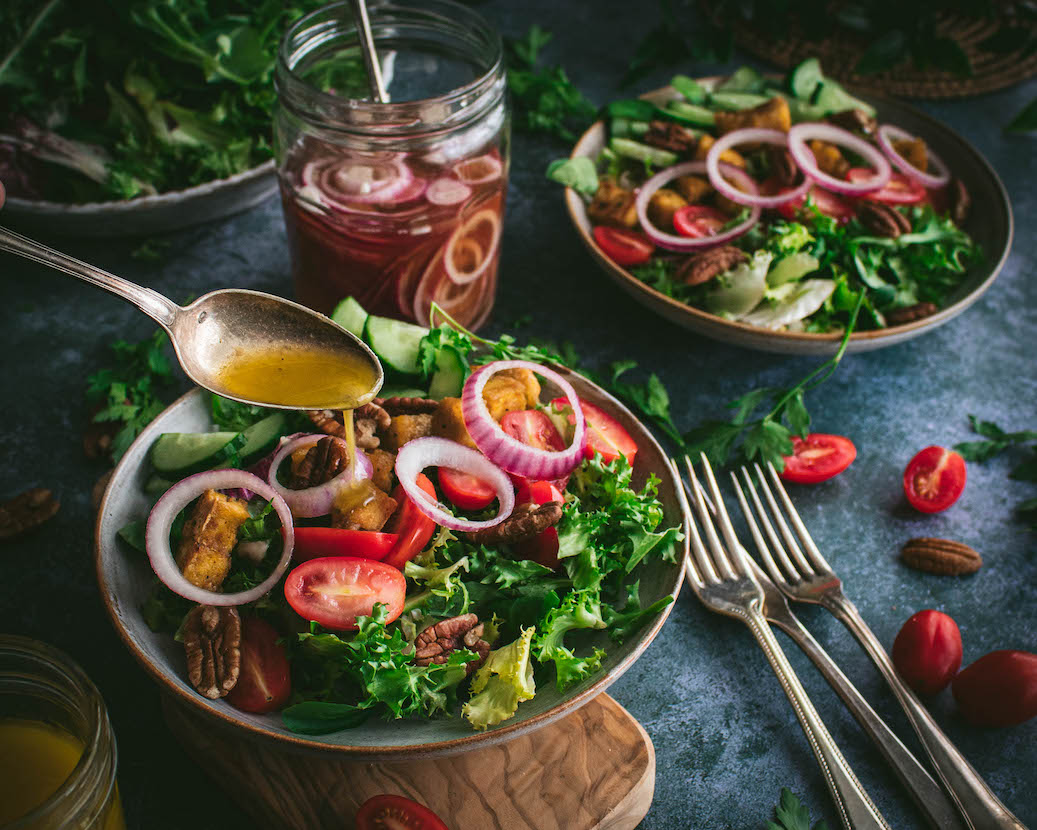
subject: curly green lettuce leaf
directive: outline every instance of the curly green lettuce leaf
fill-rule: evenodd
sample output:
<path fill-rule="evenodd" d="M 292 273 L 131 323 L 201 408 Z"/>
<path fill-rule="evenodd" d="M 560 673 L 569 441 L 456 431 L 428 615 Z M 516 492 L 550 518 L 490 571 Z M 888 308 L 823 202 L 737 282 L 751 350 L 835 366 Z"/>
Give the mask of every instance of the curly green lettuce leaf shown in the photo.
<path fill-rule="evenodd" d="M 472 697 L 463 705 L 462 714 L 478 731 L 499 723 L 515 715 L 520 702 L 532 699 L 536 693 L 531 660 L 531 644 L 537 629 L 530 627 L 522 630 L 519 637 L 507 646 L 491 651 L 484 665 L 475 673 L 472 683 Z"/>

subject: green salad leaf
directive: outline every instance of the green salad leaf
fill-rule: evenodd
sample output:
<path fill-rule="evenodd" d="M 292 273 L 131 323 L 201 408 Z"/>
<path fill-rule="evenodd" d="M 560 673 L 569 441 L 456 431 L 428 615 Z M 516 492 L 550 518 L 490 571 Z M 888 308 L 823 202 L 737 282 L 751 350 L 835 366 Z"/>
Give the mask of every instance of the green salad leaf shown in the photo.
<path fill-rule="evenodd" d="M 486 661 L 475 673 L 471 687 L 472 697 L 462 706 L 462 714 L 477 731 L 496 724 L 514 715 L 520 702 L 532 699 L 536 690 L 530 654 L 531 645 L 535 630 L 531 627 L 522 630 L 518 638 L 507 646 L 491 651 Z"/>

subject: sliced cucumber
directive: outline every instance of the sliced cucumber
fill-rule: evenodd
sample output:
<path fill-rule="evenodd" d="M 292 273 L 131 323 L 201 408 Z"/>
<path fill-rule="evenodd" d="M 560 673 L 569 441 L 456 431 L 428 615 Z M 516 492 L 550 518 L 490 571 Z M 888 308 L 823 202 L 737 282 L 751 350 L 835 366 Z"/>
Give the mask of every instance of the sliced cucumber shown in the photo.
<path fill-rule="evenodd" d="M 795 98 L 806 101 L 810 100 L 819 85 L 824 79 L 819 60 L 814 56 L 803 61 L 790 71 L 788 78 L 789 90 Z"/>
<path fill-rule="evenodd" d="M 466 368 L 461 356 L 452 348 L 441 349 L 437 357 L 436 369 L 432 376 L 429 391 L 429 397 L 438 400 L 447 397 L 459 397 L 465 380 Z"/>
<path fill-rule="evenodd" d="M 771 100 L 766 96 L 755 94 L 736 92 L 714 92 L 710 97 L 709 102 L 711 106 L 717 109 L 736 111 L 755 108 Z"/>
<path fill-rule="evenodd" d="M 628 118 L 613 118 L 610 123 L 610 135 L 616 137 L 628 137 L 637 138 L 647 133 L 650 129 L 650 124 L 645 121 L 632 120 Z"/>
<path fill-rule="evenodd" d="M 368 315 L 359 302 L 350 296 L 341 301 L 334 309 L 331 316 L 331 320 L 358 337 L 362 336 Z"/>
<path fill-rule="evenodd" d="M 156 474 L 152 474 L 146 481 L 143 487 L 144 492 L 148 495 L 153 496 L 157 496 L 162 494 L 171 487 L 175 482 L 164 478 Z"/>
<path fill-rule="evenodd" d="M 820 84 L 813 97 L 811 103 L 826 114 L 855 109 L 859 109 L 874 117 L 876 113 L 874 107 L 848 93 L 841 85 L 834 81 L 826 80 Z"/>
<path fill-rule="evenodd" d="M 707 97 L 707 93 L 704 87 L 692 78 L 684 75 L 676 75 L 671 80 L 671 84 L 690 104 L 701 104 L 705 102 Z"/>
<path fill-rule="evenodd" d="M 706 107 L 677 101 L 672 101 L 659 112 L 667 117 L 693 127 L 715 127 L 715 114 Z"/>
<path fill-rule="evenodd" d="M 806 101 L 795 98 L 786 98 L 789 107 L 791 120 L 794 123 L 798 123 L 822 120 L 826 114 L 825 110 Z"/>
<path fill-rule="evenodd" d="M 715 87 L 714 92 L 727 92 L 759 94 L 765 90 L 766 81 L 756 70 L 748 66 L 743 66 L 722 82 Z"/>
<path fill-rule="evenodd" d="M 609 103 L 605 110 L 610 118 L 624 118 L 641 121 L 648 121 L 654 116 L 655 106 L 651 102 L 641 99 L 624 99 Z"/>
<path fill-rule="evenodd" d="M 667 167 L 676 163 L 678 154 L 629 139 L 616 137 L 610 140 L 609 146 L 617 154 L 624 157 L 652 164 L 658 167 Z"/>
<path fill-rule="evenodd" d="M 414 375 L 419 374 L 419 346 L 421 339 L 428 334 L 429 330 L 423 327 L 392 319 L 370 315 L 365 323 L 364 338 L 376 355 L 390 368 L 403 374 Z"/>
<path fill-rule="evenodd" d="M 399 385 L 384 385 L 378 395 L 384 399 L 395 397 L 415 397 L 424 398 L 429 396 L 427 390 L 414 387 Z"/>
<path fill-rule="evenodd" d="M 283 412 L 276 412 L 257 422 L 243 431 L 244 442 L 239 450 L 239 455 L 243 458 L 257 454 L 270 447 L 283 433 L 287 418 Z"/>
<path fill-rule="evenodd" d="M 209 433 L 163 433 L 151 447 L 151 461 L 155 470 L 161 473 L 175 473 L 212 466 L 225 457 L 232 444 L 237 448 L 242 443 L 236 440 L 241 434 L 236 432 L 213 432 Z"/>

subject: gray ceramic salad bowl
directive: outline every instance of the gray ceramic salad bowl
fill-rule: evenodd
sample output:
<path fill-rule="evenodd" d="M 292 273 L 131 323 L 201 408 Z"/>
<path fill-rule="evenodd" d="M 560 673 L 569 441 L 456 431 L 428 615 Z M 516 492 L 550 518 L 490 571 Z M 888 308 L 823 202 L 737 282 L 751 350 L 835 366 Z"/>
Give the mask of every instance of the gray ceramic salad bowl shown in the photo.
<path fill-rule="evenodd" d="M 146 556 L 129 548 L 117 535 L 120 528 L 147 515 L 153 501 L 142 488 L 150 473 L 146 455 L 155 439 L 163 432 L 197 432 L 211 429 L 208 394 L 196 388 L 172 404 L 146 428 L 117 465 L 100 506 L 95 531 L 96 570 L 101 596 L 116 631 L 132 654 L 168 694 L 244 737 L 272 741 L 306 752 L 330 753 L 358 760 L 389 760 L 443 755 L 501 742 L 557 720 L 592 699 L 622 675 L 646 649 L 667 619 L 672 603 L 620 645 L 608 640 L 606 632 L 595 632 L 607 654 L 599 672 L 562 694 L 550 678 L 539 683 L 534 699 L 521 704 L 515 716 L 495 728 L 476 733 L 462 717 L 385 721 L 373 716 L 363 726 L 315 738 L 291 732 L 282 723 L 279 714 L 256 715 L 237 710 L 222 700 L 212 701 L 201 696 L 188 684 L 183 646 L 167 634 L 151 632 L 140 610 L 154 578 Z M 665 512 L 664 526 L 684 526 L 676 489 L 679 485 L 670 470 L 665 453 L 646 428 L 625 407 L 594 384 L 566 370 L 554 367 L 568 378 L 579 395 L 611 413 L 633 437 L 639 448 L 634 473 L 634 484 L 640 486 L 651 473 L 660 479 L 659 496 Z M 646 606 L 668 594 L 676 598 L 681 585 L 687 541 L 678 547 L 676 564 L 653 559 L 641 569 L 641 599 Z"/>

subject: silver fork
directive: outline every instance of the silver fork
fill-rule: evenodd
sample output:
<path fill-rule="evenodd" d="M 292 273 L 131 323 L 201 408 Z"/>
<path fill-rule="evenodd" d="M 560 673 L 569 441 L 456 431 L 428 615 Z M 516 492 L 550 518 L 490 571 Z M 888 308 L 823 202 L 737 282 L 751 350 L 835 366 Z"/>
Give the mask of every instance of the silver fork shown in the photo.
<path fill-rule="evenodd" d="M 693 589 L 701 601 L 710 609 L 741 620 L 749 627 L 782 685 L 791 703 L 819 764 L 843 825 L 849 830 L 872 828 L 890 828 L 863 788 L 827 730 L 780 647 L 762 613 L 763 593 L 748 564 L 748 556 L 734 535 L 733 527 L 723 505 L 711 468 L 703 454 L 702 461 L 709 490 L 717 507 L 717 522 L 725 541 L 722 545 L 702 498 L 698 496 L 701 488 L 689 458 L 685 458 L 698 519 L 696 524 L 683 489 L 677 490 L 686 516 L 693 557 L 689 557 L 687 573 Z M 701 525 L 709 546 L 707 551 L 696 525 Z M 675 473 L 681 478 L 675 463 L 671 461 Z"/>
<path fill-rule="evenodd" d="M 942 784 L 968 825 L 976 830 L 1026 830 L 1024 825 L 1008 810 L 940 728 L 923 705 L 897 674 L 887 653 L 852 602 L 843 594 L 841 582 L 814 543 L 771 464 L 766 477 L 759 465 L 754 465 L 759 483 L 774 520 L 772 525 L 747 469 L 743 466 L 741 473 L 767 540 L 747 504 L 741 499 L 750 530 L 768 572 L 781 591 L 791 599 L 820 604 L 831 612 L 853 633 L 889 684 L 918 736 Z M 784 507 L 785 520 L 778 502 Z"/>

